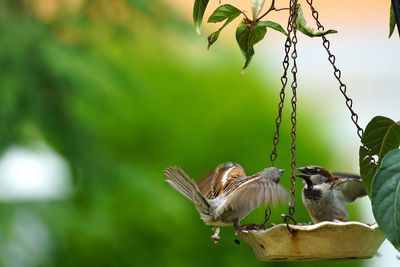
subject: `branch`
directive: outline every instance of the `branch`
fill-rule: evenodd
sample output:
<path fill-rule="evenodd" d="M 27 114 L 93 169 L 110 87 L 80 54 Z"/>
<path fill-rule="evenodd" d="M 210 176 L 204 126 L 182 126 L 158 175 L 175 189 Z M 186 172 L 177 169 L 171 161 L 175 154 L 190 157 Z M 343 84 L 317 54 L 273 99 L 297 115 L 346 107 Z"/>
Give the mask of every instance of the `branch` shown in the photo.
<path fill-rule="evenodd" d="M 277 11 L 288 10 L 291 8 L 283 8 L 277 9 L 275 6 L 275 0 L 272 0 L 270 8 L 262 15 L 255 21 L 259 21 L 269 14 L 272 11 Z M 392 0 L 395 1 L 397 0 Z"/>

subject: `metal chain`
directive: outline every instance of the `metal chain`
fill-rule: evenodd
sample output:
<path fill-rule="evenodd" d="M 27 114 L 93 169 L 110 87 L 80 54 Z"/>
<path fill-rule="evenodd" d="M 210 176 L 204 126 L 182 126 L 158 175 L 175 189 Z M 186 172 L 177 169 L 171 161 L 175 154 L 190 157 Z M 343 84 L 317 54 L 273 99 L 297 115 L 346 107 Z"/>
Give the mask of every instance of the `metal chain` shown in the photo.
<path fill-rule="evenodd" d="M 291 84 L 292 93 L 291 104 L 292 109 L 291 118 L 291 122 L 292 126 L 291 131 L 291 159 L 290 163 L 291 167 L 291 174 L 290 178 L 291 186 L 291 190 L 289 206 L 288 214 L 282 215 L 283 219 L 287 226 L 288 232 L 294 232 L 289 226 L 290 222 L 297 224 L 294 218 L 295 208 L 295 196 L 296 174 L 296 144 L 297 104 L 297 43 L 297 33 L 296 22 L 297 14 L 296 7 L 298 0 L 290 0 L 290 18 L 288 26 L 288 35 L 290 29 L 291 35 L 291 42 L 293 49 L 291 56 L 293 63 L 291 70 L 293 80 Z"/>
<path fill-rule="evenodd" d="M 357 134 L 361 140 L 364 132 L 362 127 L 358 123 L 358 115 L 353 109 L 353 101 L 347 94 L 347 86 L 342 82 L 341 77 L 341 71 L 337 68 L 335 63 L 336 59 L 335 55 L 332 54 L 330 50 L 330 41 L 324 36 L 322 35 L 323 45 L 326 50 L 328 55 L 328 59 L 332 66 L 334 70 L 334 75 L 340 85 L 339 88 L 346 101 L 345 102 L 347 107 L 351 113 L 351 119 L 356 127 L 357 129 Z M 318 29 L 324 31 L 324 26 L 320 23 L 319 18 L 319 14 L 313 6 L 313 0 L 306 0 L 309 5 L 312 12 L 312 15 L 316 22 Z"/>
<path fill-rule="evenodd" d="M 265 229 L 267 228 L 267 224 L 270 218 L 272 213 L 271 209 L 269 205 L 267 205 L 267 206 L 264 213 L 264 219 L 261 225 L 260 226 L 261 229 Z"/>
<path fill-rule="evenodd" d="M 290 219 L 295 222 L 293 217 L 295 210 L 295 197 L 296 175 L 296 142 L 297 110 L 297 54 L 297 28 L 296 24 L 297 14 L 296 7 L 298 0 L 291 0 L 290 10 L 292 18 L 291 24 L 293 34 L 292 38 L 293 50 L 291 56 L 293 62 L 293 66 L 291 70 L 292 75 L 293 79 L 291 86 L 292 92 L 291 104 L 292 108 L 291 119 L 292 126 L 291 131 L 291 137 L 292 141 L 291 146 L 291 155 L 292 155 L 290 164 L 291 166 L 291 175 L 290 179 L 291 183 L 291 197 L 289 205 L 289 213 L 287 218 L 286 216 L 286 221 L 289 231 L 290 231 L 288 224 Z"/>
<path fill-rule="evenodd" d="M 289 56 L 292 44 L 290 37 L 292 30 L 292 25 L 291 27 L 292 19 L 292 13 L 290 12 L 288 20 L 288 24 L 287 29 L 288 33 L 287 38 L 285 42 L 285 55 L 284 59 L 282 63 L 284 71 L 281 77 L 281 81 L 282 87 L 279 95 L 280 97 L 280 101 L 278 105 L 278 115 L 275 121 L 275 132 L 273 138 L 273 147 L 270 155 L 271 165 L 274 166 L 277 155 L 277 147 L 279 143 L 280 137 L 280 127 L 282 120 L 282 112 L 284 105 L 285 95 L 285 91 L 287 84 L 288 80 L 287 76 L 289 65 Z"/>
<path fill-rule="evenodd" d="M 291 131 L 291 136 L 292 140 L 291 147 L 291 151 L 292 155 L 291 160 L 291 193 L 289 207 L 289 213 L 286 215 L 282 215 L 284 220 L 287 225 L 289 231 L 292 231 L 289 227 L 289 220 L 296 224 L 296 223 L 293 217 L 295 210 L 295 193 L 296 171 L 296 121 L 297 99 L 297 66 L 296 62 L 297 56 L 297 52 L 296 48 L 297 42 L 296 16 L 297 17 L 296 7 L 298 0 L 290 0 L 290 11 L 288 21 L 287 30 L 288 34 L 285 43 L 285 56 L 282 64 L 284 69 L 284 73 L 281 77 L 281 81 L 282 87 L 280 93 L 280 101 L 278 107 L 278 115 L 275 121 L 276 129 L 273 138 L 273 148 L 270 157 L 271 162 L 273 167 L 277 156 L 277 145 L 278 147 L 280 137 L 279 132 L 282 119 L 282 111 L 284 106 L 285 92 L 288 80 L 287 75 L 289 67 L 289 54 L 293 61 L 293 66 L 291 71 L 293 78 L 291 85 L 293 95 L 291 99 L 291 104 L 292 108 L 291 119 L 292 126 Z M 266 208 L 264 221 L 262 225 L 265 226 L 269 218 L 270 214 Z M 291 54 L 289 53 L 293 45 L 293 50 Z"/>

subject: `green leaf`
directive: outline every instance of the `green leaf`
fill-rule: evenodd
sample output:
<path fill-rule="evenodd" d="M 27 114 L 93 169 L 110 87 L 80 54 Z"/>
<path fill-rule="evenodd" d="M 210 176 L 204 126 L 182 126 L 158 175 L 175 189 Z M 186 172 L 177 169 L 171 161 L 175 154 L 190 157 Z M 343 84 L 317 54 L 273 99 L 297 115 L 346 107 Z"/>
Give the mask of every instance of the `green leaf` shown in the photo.
<path fill-rule="evenodd" d="M 200 35 L 200 28 L 205 11 L 206 8 L 208 4 L 209 0 L 195 0 L 194 6 L 193 9 L 193 18 L 197 33 Z"/>
<path fill-rule="evenodd" d="M 236 32 L 236 39 L 242 53 L 245 58 L 245 63 L 242 69 L 246 69 L 248 66 L 254 54 L 254 50 L 253 46 L 264 38 L 267 31 L 267 27 L 259 24 L 258 22 L 252 22 L 244 18 L 238 26 Z"/>
<path fill-rule="evenodd" d="M 283 27 L 279 24 L 272 21 L 261 21 L 257 23 L 259 24 L 257 25 L 261 26 L 265 26 L 273 29 L 287 36 L 287 34 Z"/>
<path fill-rule="evenodd" d="M 218 7 L 212 14 L 209 18 L 208 21 L 210 23 L 215 23 L 225 21 L 223 20 L 228 19 L 229 22 L 241 14 L 241 11 L 237 8 L 231 5 L 227 4 L 226 4 Z"/>
<path fill-rule="evenodd" d="M 400 151 L 398 148 L 387 153 L 383 159 L 380 167 L 377 172 L 373 182 L 372 195 L 372 207 L 374 215 L 380 228 L 385 234 L 388 240 L 400 251 Z"/>
<path fill-rule="evenodd" d="M 251 0 L 251 6 L 252 10 L 253 20 L 256 20 L 257 17 L 260 13 L 264 5 L 265 1 L 266 0 Z"/>
<path fill-rule="evenodd" d="M 208 47 L 209 49 L 211 45 L 217 41 L 220 33 L 225 27 L 241 14 L 241 11 L 237 8 L 231 5 L 227 4 L 226 4 L 217 8 L 209 18 L 207 22 L 214 23 L 220 22 L 226 20 L 222 27 L 208 36 Z"/>
<path fill-rule="evenodd" d="M 328 34 L 332 34 L 337 33 L 337 31 L 332 29 L 331 29 L 324 31 L 317 30 L 307 25 L 307 23 L 304 17 L 304 15 L 300 4 L 297 4 L 296 7 L 297 15 L 296 20 L 296 24 L 297 30 L 310 37 L 320 37 Z"/>
<path fill-rule="evenodd" d="M 394 31 L 396 23 L 395 15 L 393 7 L 393 4 L 391 4 L 390 9 L 390 15 L 389 26 L 390 30 L 389 34 L 389 38 L 391 37 Z"/>
<path fill-rule="evenodd" d="M 222 29 L 221 27 L 219 30 L 210 34 L 207 39 L 208 39 L 208 50 L 211 46 L 211 45 L 217 41 L 220 33 Z"/>
<path fill-rule="evenodd" d="M 370 195 L 372 184 L 372 182 L 378 166 L 376 162 L 372 161 L 372 158 L 368 149 L 362 146 L 361 145 L 359 152 L 360 176 L 361 175 L 363 182 L 366 187 L 368 195 Z"/>
<path fill-rule="evenodd" d="M 359 154 L 360 172 L 367 189 L 368 194 L 371 195 L 371 188 L 376 170 L 380 165 L 382 159 L 386 154 L 387 152 L 400 146 L 400 125 L 387 117 L 378 116 L 373 118 L 367 126 L 361 140 L 363 145 L 360 148 Z M 378 160 L 373 161 L 373 157 Z"/>

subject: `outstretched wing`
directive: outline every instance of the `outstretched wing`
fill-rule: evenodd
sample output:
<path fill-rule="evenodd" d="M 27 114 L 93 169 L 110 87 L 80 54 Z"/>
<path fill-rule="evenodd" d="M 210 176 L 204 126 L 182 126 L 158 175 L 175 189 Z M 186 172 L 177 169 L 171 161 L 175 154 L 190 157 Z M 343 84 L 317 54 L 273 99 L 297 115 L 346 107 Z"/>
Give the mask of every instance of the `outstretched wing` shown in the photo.
<path fill-rule="evenodd" d="M 333 172 L 332 175 L 335 180 L 337 180 L 341 178 L 351 178 L 361 180 L 361 179 L 360 175 L 351 173 L 341 172 Z"/>
<path fill-rule="evenodd" d="M 346 202 L 350 203 L 355 201 L 356 199 L 367 195 L 366 189 L 360 177 L 352 176 L 354 177 L 337 179 L 334 185 L 334 189 L 338 189 L 337 191 L 340 197 Z"/>
<path fill-rule="evenodd" d="M 197 184 L 201 192 L 209 199 L 213 199 L 217 197 L 223 193 L 223 190 L 226 184 L 228 184 L 232 181 L 246 176 L 243 168 L 239 164 L 235 163 L 225 163 L 221 164 L 214 169 L 214 171 L 207 176 L 197 182 Z"/>
<path fill-rule="evenodd" d="M 275 203 L 279 201 L 287 201 L 288 197 L 288 194 L 285 189 L 278 184 L 271 180 L 261 177 L 257 177 L 251 176 L 240 179 L 236 181 L 232 184 L 232 188 L 234 187 L 237 189 L 228 192 L 227 196 L 226 205 L 227 205 L 234 210 L 238 210 L 250 212 L 252 210 L 263 204 Z"/>

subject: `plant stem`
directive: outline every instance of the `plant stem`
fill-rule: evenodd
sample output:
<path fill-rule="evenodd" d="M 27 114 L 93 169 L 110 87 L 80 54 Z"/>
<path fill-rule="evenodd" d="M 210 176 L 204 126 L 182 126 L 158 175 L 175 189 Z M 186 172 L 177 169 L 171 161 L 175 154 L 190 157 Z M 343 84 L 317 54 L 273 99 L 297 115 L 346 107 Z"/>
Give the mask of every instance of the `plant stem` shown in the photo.
<path fill-rule="evenodd" d="M 246 15 L 244 11 L 240 11 L 243 15 L 245 18 L 245 19 L 249 21 L 250 20 L 247 15 Z"/>
<path fill-rule="evenodd" d="M 279 11 L 286 10 L 290 10 L 290 8 L 281 8 L 279 9 L 274 9 L 274 11 Z"/>
<path fill-rule="evenodd" d="M 259 21 L 269 14 L 272 11 L 277 11 L 288 10 L 291 8 L 281 8 L 279 9 L 275 8 L 275 0 L 272 0 L 270 8 L 262 15 L 258 18 L 257 19 L 256 21 Z"/>

